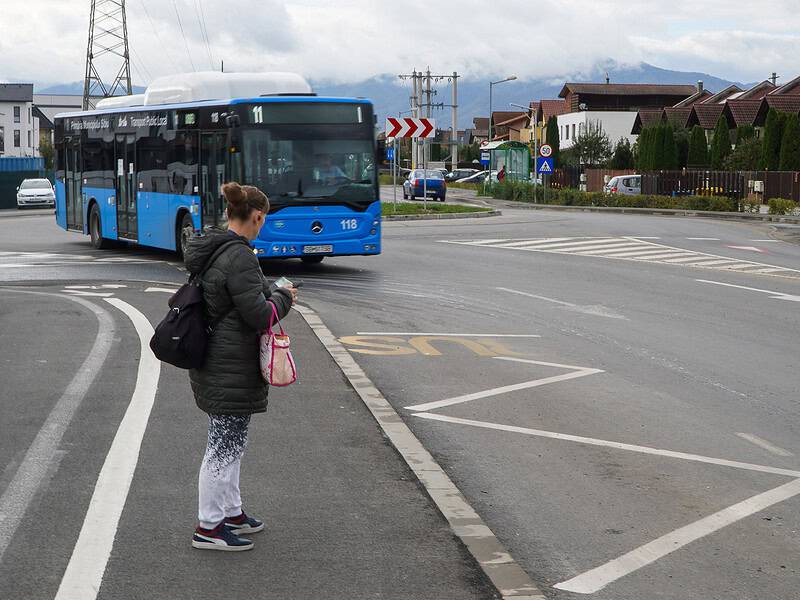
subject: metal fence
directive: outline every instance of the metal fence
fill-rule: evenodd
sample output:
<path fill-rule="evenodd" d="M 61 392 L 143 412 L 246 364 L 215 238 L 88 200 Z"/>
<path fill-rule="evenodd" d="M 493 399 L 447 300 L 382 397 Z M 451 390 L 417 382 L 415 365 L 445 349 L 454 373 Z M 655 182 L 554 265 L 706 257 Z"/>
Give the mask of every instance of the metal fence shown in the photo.
<path fill-rule="evenodd" d="M 763 202 L 776 198 L 782 198 L 800 201 L 800 172 L 740 171 L 741 172 L 681 170 L 682 171 L 661 171 L 642 174 L 642 193 L 657 195 L 679 195 L 724 196 L 737 199 L 742 199 L 752 196 L 760 196 Z"/>

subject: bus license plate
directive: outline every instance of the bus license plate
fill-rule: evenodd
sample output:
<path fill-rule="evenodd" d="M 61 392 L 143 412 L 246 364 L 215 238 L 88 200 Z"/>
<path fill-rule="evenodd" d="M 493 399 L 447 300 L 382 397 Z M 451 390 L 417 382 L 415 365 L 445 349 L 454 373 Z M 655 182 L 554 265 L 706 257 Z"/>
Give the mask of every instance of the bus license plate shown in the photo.
<path fill-rule="evenodd" d="M 313 245 L 311 246 L 303 246 L 303 253 L 306 254 L 333 253 L 333 245 Z"/>

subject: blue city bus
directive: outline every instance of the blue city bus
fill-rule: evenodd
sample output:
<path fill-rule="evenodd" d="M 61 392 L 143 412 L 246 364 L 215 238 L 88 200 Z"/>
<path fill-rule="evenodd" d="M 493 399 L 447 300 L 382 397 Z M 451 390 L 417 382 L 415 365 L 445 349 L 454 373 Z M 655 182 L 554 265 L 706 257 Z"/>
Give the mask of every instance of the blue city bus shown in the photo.
<path fill-rule="evenodd" d="M 225 205 L 220 186 L 229 180 L 257 186 L 270 197 L 270 212 L 253 248 L 259 258 L 299 258 L 308 263 L 319 263 L 325 256 L 374 255 L 381 253 L 381 207 L 379 199 L 374 109 L 366 99 L 317 97 L 304 85 L 288 86 L 289 93 L 267 76 L 249 76 L 245 85 L 236 85 L 236 74 L 192 74 L 150 87 L 145 95 L 109 99 L 98 104 L 97 110 L 62 114 L 56 116 L 56 222 L 63 228 L 89 235 L 93 247 L 103 249 L 122 242 L 176 251 L 181 256 L 188 238 L 211 227 L 225 226 Z M 223 83 L 222 89 L 251 92 L 231 99 L 215 100 Z M 272 93 L 252 93 L 265 89 Z"/>

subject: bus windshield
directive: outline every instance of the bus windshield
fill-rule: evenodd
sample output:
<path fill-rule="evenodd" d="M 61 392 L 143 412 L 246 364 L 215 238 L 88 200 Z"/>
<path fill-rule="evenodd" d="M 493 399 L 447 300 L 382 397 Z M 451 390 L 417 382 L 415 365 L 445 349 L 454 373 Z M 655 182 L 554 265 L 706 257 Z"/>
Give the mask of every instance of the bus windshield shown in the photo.
<path fill-rule="evenodd" d="M 244 170 L 244 181 L 261 189 L 268 194 L 273 211 L 289 205 L 318 204 L 344 204 L 362 210 L 378 199 L 372 126 L 344 124 L 313 124 L 299 125 L 275 124 L 242 130 L 241 158 Z"/>

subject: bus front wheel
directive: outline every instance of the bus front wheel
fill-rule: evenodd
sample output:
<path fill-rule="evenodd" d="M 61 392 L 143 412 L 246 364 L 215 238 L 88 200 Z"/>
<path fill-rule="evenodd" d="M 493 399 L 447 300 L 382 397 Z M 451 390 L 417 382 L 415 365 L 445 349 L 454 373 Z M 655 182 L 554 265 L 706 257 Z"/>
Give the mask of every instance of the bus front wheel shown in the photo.
<path fill-rule="evenodd" d="M 301 261 L 305 264 L 318 264 L 322 262 L 324 258 L 323 256 L 303 256 L 302 258 L 301 256 Z"/>
<path fill-rule="evenodd" d="M 111 247 L 111 241 L 103 237 L 102 232 L 102 227 L 100 211 L 97 204 L 93 204 L 90 212 L 89 223 L 90 242 L 93 248 L 98 249 L 107 249 Z"/>
<path fill-rule="evenodd" d="M 176 242 L 176 251 L 180 258 L 184 258 L 189 240 L 194 234 L 194 224 L 191 215 L 188 213 L 184 213 L 180 225 Z"/>

